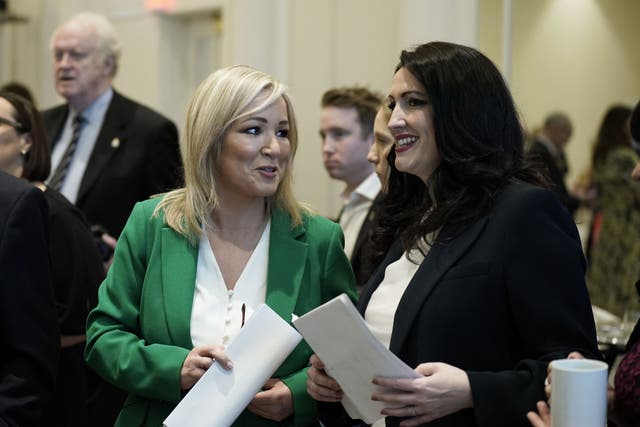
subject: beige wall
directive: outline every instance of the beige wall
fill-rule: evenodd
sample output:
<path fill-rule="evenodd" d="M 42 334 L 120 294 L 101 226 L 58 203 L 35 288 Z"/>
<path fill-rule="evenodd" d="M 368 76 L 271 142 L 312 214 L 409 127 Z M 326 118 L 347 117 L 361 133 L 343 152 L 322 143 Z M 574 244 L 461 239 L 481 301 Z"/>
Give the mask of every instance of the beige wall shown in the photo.
<path fill-rule="evenodd" d="M 614 102 L 632 102 L 640 96 L 640 0 L 219 0 L 176 0 L 177 10 L 169 15 L 145 12 L 143 0 L 22 0 L 11 2 L 14 10 L 31 18 L 27 24 L 0 26 L 0 82 L 12 79 L 22 80 L 33 88 L 42 106 L 49 106 L 60 101 L 52 87 L 48 39 L 56 25 L 72 13 L 88 9 L 107 14 L 121 34 L 124 47 L 121 70 L 114 84 L 128 95 L 152 106 L 172 118 L 182 128 L 185 105 L 195 86 L 189 63 L 195 57 L 188 33 L 193 31 L 193 17 L 220 13 L 223 25 L 215 31 L 215 64 L 221 66 L 242 62 L 262 69 L 285 81 L 291 88 L 300 125 L 301 144 L 296 163 L 295 188 L 299 198 L 312 204 L 320 213 L 331 215 L 338 211 L 340 183 L 330 180 L 322 167 L 317 133 L 320 95 L 331 86 L 362 84 L 385 93 L 401 48 L 436 39 L 448 40 L 478 46 L 503 69 L 511 69 L 509 79 L 518 107 L 530 127 L 538 126 L 546 113 L 553 109 L 565 109 L 575 121 L 575 135 L 568 149 L 573 176 L 587 164 L 592 139 L 605 107 Z M 504 55 L 504 4 L 511 4 L 511 49 Z"/>
<path fill-rule="evenodd" d="M 333 86 L 360 84 L 381 92 L 386 93 L 401 48 L 436 39 L 448 40 L 473 45 L 477 43 L 478 0 L 176 0 L 176 9 L 168 14 L 145 11 L 143 0 L 22 0 L 13 4 L 14 10 L 30 17 L 28 24 L 3 28 L 0 32 L 0 82 L 16 78 L 31 86 L 43 107 L 51 106 L 61 101 L 53 90 L 50 58 L 47 43 L 53 29 L 71 14 L 83 10 L 93 10 L 104 14 L 111 19 L 120 35 L 123 46 L 121 66 L 114 86 L 127 95 L 149 105 L 172 118 L 179 127 L 183 127 L 185 105 L 196 85 L 193 69 L 200 60 L 194 46 L 200 39 L 193 27 L 198 24 L 192 18 L 216 13 L 222 16 L 222 25 L 214 31 L 215 58 L 211 61 L 211 69 L 237 63 L 252 65 L 272 74 L 290 85 L 300 127 L 300 145 L 295 166 L 295 190 L 298 197 L 326 215 L 336 215 L 342 183 L 329 179 L 321 163 L 319 138 L 317 132 L 320 110 L 319 101 L 323 92 Z"/>
<path fill-rule="evenodd" d="M 512 58 L 510 83 L 515 100 L 528 127 L 532 129 L 540 126 L 546 115 L 553 110 L 562 110 L 568 113 L 574 122 L 574 135 L 567 148 L 571 170 L 568 179 L 570 185 L 589 164 L 592 143 L 605 110 L 614 103 L 634 104 L 640 95 L 640 2 L 636 0 L 512 0 Z M 481 28 L 478 46 L 500 65 L 503 55 L 500 51 L 502 26 L 496 15 L 501 13 L 502 0 L 481 0 Z"/>
<path fill-rule="evenodd" d="M 407 0 L 399 1 L 377 0 L 298 0 L 289 2 L 289 65 L 287 81 L 292 91 L 300 124 L 300 147 L 295 166 L 295 184 L 298 197 L 316 207 L 320 213 L 335 216 L 340 208 L 339 194 L 345 184 L 329 179 L 321 163 L 320 150 L 320 140 L 318 134 L 321 95 L 328 89 L 335 86 L 360 84 L 386 95 L 401 48 L 436 39 L 441 39 L 476 45 L 477 20 L 476 0 Z"/>
<path fill-rule="evenodd" d="M 487 56 L 504 72 L 503 43 L 504 28 L 503 27 L 503 0 L 480 0 L 479 21 L 478 48 Z"/>
<path fill-rule="evenodd" d="M 300 145 L 295 167 L 296 192 L 300 198 L 308 202 L 324 214 L 336 216 L 340 206 L 339 194 L 343 186 L 341 182 L 329 179 L 321 161 L 321 148 L 318 133 L 321 95 L 330 87 L 356 84 L 365 85 L 374 90 L 384 93 L 391 78 L 397 55 L 397 43 L 396 24 L 384 18 L 393 14 L 393 6 L 390 2 L 359 0 L 347 2 L 335 0 L 320 2 L 305 1 L 292 3 L 291 17 L 290 70 L 288 82 L 293 95 L 300 127 Z M 364 17 L 362 13 L 363 8 L 380 12 Z M 357 27 L 353 20 L 359 21 Z"/>

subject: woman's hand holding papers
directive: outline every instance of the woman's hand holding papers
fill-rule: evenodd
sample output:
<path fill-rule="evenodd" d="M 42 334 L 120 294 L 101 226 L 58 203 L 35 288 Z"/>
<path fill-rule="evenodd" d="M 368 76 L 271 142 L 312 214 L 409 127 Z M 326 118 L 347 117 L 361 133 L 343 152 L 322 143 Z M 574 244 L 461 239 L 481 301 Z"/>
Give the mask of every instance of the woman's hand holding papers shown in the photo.
<path fill-rule="evenodd" d="M 337 402 L 343 399 L 343 393 L 337 382 L 324 371 L 325 367 L 322 361 L 315 354 L 310 357 L 310 366 L 307 373 L 307 392 L 316 400 L 326 402 Z"/>
<path fill-rule="evenodd" d="M 257 394 L 247 408 L 250 411 L 262 417 L 279 422 L 293 414 L 293 401 L 291 392 L 287 386 L 280 380 L 276 378 L 270 378 L 264 386 L 262 391 Z"/>
<path fill-rule="evenodd" d="M 198 381 L 209 367 L 215 362 L 219 363 L 226 370 L 232 369 L 233 365 L 230 359 L 225 355 L 223 346 L 212 346 L 205 345 L 195 347 L 191 350 L 185 359 L 182 366 L 180 384 L 182 390 L 188 390 Z"/>
<path fill-rule="evenodd" d="M 407 418 L 399 426 L 407 427 L 420 425 L 442 417 L 473 405 L 469 381 L 466 372 L 453 366 L 443 363 L 422 363 L 414 370 L 422 376 L 416 379 L 376 377 L 372 380 L 374 384 L 393 390 L 388 393 L 377 393 L 372 396 L 372 400 L 387 402 L 392 407 L 381 410 L 384 415 Z"/>

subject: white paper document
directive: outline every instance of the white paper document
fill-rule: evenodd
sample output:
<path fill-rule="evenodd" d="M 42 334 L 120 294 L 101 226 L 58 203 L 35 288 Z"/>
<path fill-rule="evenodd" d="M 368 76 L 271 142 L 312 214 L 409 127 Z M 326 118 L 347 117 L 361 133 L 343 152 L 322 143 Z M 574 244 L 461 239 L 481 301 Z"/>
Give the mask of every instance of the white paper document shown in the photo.
<path fill-rule="evenodd" d="M 229 427 L 246 407 L 257 393 L 302 339 L 299 333 L 281 318 L 266 304 L 259 306 L 227 348 L 226 353 L 233 362 L 233 370 L 227 371 L 216 363 L 211 366 L 163 422 L 164 427 Z"/>
<path fill-rule="evenodd" d="M 371 395 L 384 389 L 371 383 L 373 377 L 380 376 L 402 378 L 419 378 L 418 374 L 387 349 L 370 331 L 365 322 L 346 294 L 342 294 L 302 316 L 292 322 L 325 365 L 328 374 L 338 382 L 344 393 L 342 403 L 350 417 L 372 424 L 383 417 L 379 412 L 389 404 L 371 400 Z"/>

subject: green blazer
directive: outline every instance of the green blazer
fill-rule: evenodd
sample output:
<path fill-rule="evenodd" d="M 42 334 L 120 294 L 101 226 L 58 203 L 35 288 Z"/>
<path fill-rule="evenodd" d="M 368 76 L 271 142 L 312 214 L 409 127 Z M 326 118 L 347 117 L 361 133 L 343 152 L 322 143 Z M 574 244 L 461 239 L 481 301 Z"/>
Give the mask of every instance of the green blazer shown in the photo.
<path fill-rule="evenodd" d="M 190 336 L 190 322 L 196 275 L 198 248 L 165 224 L 162 215 L 152 217 L 153 211 L 160 199 L 152 199 L 136 204 L 118 243 L 113 264 L 99 290 L 99 304 L 88 316 L 87 341 L 85 356 L 88 364 L 108 381 L 130 393 L 116 422 L 116 426 L 159 426 L 181 399 L 180 373 L 183 362 L 193 345 Z M 339 226 L 322 217 L 306 215 L 302 225 L 292 228 L 289 215 L 276 209 L 271 215 L 271 222 L 266 303 L 286 321 L 290 323 L 293 313 L 299 316 L 345 291 L 355 301 L 355 282 L 349 261 L 343 251 L 343 235 Z M 306 392 L 306 371 L 312 350 L 302 341 L 272 376 L 281 379 L 292 391 L 295 415 L 280 423 L 267 420 L 245 410 L 233 426 L 307 426 L 316 419 L 316 404 Z"/>

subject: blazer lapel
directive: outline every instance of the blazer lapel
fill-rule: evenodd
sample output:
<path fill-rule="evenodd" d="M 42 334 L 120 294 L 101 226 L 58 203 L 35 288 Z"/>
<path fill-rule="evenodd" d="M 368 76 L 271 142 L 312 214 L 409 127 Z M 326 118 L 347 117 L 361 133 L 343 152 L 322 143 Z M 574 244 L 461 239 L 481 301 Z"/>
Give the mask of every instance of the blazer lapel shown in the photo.
<path fill-rule="evenodd" d="M 78 195 L 78 202 L 80 202 L 97 179 L 102 173 L 111 158 L 120 148 L 122 144 L 126 142 L 122 136 L 122 129 L 133 115 L 131 109 L 122 96 L 114 91 L 113 96 L 104 118 L 102 127 L 98 135 L 97 140 L 83 176 Z M 117 140 L 117 144 L 112 143 Z"/>
<path fill-rule="evenodd" d="M 445 227 L 437 241 L 433 246 L 411 280 L 398 305 L 394 318 L 394 322 L 390 345 L 390 349 L 394 354 L 398 354 L 403 346 L 415 318 L 432 292 L 439 283 L 441 278 L 458 260 L 477 239 L 486 225 L 487 218 L 485 217 L 474 223 L 457 236 L 457 229 L 453 227 Z"/>
<path fill-rule="evenodd" d="M 308 246 L 305 242 L 296 239 L 305 233 L 304 226 L 298 226 L 292 230 L 289 215 L 276 209 L 272 214 L 271 223 L 267 280 L 266 304 L 271 308 L 287 322 L 291 323 L 291 315 L 295 307 L 303 277 L 306 261 Z"/>
<path fill-rule="evenodd" d="M 161 250 L 162 292 L 166 322 L 170 337 L 175 344 L 188 349 L 193 346 L 190 334 L 190 323 L 195 283 L 198 253 L 198 245 L 192 245 L 183 237 L 171 229 L 165 226 L 162 230 L 162 246 Z"/>
<path fill-rule="evenodd" d="M 45 123 L 45 129 L 52 148 L 56 145 L 62 131 L 69 112 L 69 108 L 67 104 L 65 104 L 49 111 L 42 116 Z"/>

